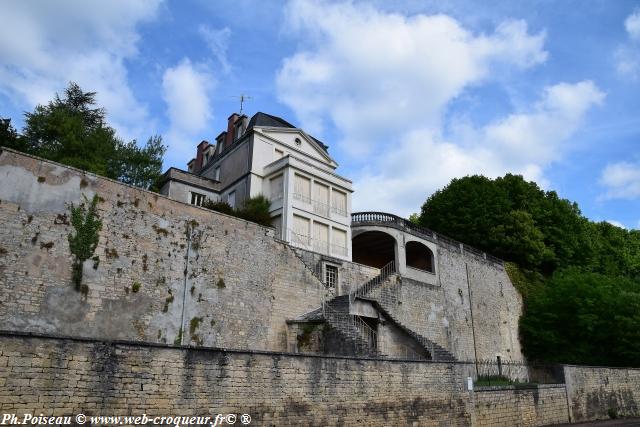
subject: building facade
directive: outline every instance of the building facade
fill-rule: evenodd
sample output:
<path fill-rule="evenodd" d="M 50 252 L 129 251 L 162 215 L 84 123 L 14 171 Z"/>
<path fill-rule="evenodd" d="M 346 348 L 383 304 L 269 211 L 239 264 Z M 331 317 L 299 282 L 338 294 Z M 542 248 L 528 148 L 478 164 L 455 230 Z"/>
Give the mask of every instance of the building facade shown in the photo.
<path fill-rule="evenodd" d="M 233 114 L 229 117 L 227 130 L 221 133 L 214 144 L 204 141 L 198 145 L 196 157 L 188 163 L 188 171 L 171 168 L 165 173 L 161 193 L 177 200 L 201 206 L 206 199 L 226 202 L 233 208 L 239 207 L 249 198 L 262 195 L 270 199 L 272 223 L 279 238 L 295 246 L 344 260 L 351 260 L 351 236 L 350 227 L 352 182 L 334 172 L 338 166 L 328 153 L 328 147 L 320 141 L 282 119 L 271 115 L 259 112 L 249 119 L 246 115 Z"/>

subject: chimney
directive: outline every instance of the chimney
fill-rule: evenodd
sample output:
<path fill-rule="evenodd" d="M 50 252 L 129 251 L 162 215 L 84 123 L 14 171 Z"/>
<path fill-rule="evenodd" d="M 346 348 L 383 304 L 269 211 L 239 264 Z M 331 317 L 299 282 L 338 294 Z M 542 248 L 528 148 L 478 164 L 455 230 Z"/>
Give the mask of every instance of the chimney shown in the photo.
<path fill-rule="evenodd" d="M 234 141 L 235 128 L 235 124 L 238 118 L 239 117 L 237 113 L 234 113 L 228 117 L 228 125 L 225 140 L 224 148 L 225 148 L 231 145 Z"/>
<path fill-rule="evenodd" d="M 193 174 L 197 174 L 201 171 L 203 164 L 203 153 L 209 145 L 208 141 L 204 140 L 197 146 L 197 155 L 195 161 Z"/>

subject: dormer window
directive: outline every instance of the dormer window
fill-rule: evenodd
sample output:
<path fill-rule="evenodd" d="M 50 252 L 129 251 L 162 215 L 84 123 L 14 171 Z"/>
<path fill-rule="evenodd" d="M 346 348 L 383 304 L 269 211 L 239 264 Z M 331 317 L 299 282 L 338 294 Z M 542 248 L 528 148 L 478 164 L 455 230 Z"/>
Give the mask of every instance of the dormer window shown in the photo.
<path fill-rule="evenodd" d="M 242 135 L 243 131 L 243 125 L 241 119 L 237 125 L 236 125 L 234 133 L 234 141 L 238 140 Z"/>

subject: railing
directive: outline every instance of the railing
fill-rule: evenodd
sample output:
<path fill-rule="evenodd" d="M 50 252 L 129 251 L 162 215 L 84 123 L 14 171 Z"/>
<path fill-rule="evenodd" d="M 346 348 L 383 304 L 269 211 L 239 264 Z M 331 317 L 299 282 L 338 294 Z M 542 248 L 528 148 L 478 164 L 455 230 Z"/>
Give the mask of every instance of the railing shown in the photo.
<path fill-rule="evenodd" d="M 521 385 L 548 384 L 565 384 L 564 372 L 561 365 L 528 363 L 517 361 L 503 361 L 499 360 L 482 360 L 475 362 L 469 362 L 465 364 L 467 369 L 467 375 L 474 378 L 476 385 L 481 386 L 498 386 Z"/>
<path fill-rule="evenodd" d="M 339 208 L 335 206 L 332 206 L 331 208 L 331 212 L 333 212 L 337 214 L 338 215 L 345 217 L 347 216 L 347 212 L 346 209 Z"/>
<path fill-rule="evenodd" d="M 378 342 L 378 337 L 377 332 L 364 321 L 360 316 L 352 315 L 348 312 L 339 312 L 333 309 L 329 304 L 323 303 L 323 317 L 338 328 L 347 331 L 351 329 L 357 334 L 356 337 L 360 339 L 371 352 L 378 354 L 382 352 L 380 344 Z"/>
<path fill-rule="evenodd" d="M 315 239 L 310 236 L 298 233 L 291 229 L 287 229 L 286 241 L 290 243 L 291 245 L 299 247 L 303 249 L 310 250 L 327 255 L 348 256 L 347 248 L 343 246 L 335 244 L 331 244 L 327 241 Z"/>
<path fill-rule="evenodd" d="M 364 296 L 374 289 L 376 288 L 390 276 L 396 272 L 395 266 L 395 262 L 391 261 L 380 269 L 380 273 L 376 276 L 358 288 L 349 293 L 349 303 L 352 304 L 358 296 L 359 297 Z"/>
<path fill-rule="evenodd" d="M 358 223 L 387 223 L 392 224 L 401 229 L 407 230 L 411 232 L 416 233 L 427 240 L 438 243 L 444 243 L 457 248 L 458 250 L 471 253 L 479 257 L 500 265 L 504 265 L 504 261 L 494 256 L 487 254 L 480 250 L 440 234 L 434 231 L 411 222 L 405 219 L 392 214 L 381 212 L 357 212 L 351 214 L 352 222 L 352 226 Z"/>
<path fill-rule="evenodd" d="M 294 192 L 293 194 L 293 198 L 307 204 L 312 205 L 312 209 L 314 213 L 328 218 L 330 216 L 330 212 L 333 212 L 337 214 L 346 217 L 348 213 L 343 209 L 335 206 L 331 206 L 327 203 L 317 200 L 305 195 L 300 193 Z"/>

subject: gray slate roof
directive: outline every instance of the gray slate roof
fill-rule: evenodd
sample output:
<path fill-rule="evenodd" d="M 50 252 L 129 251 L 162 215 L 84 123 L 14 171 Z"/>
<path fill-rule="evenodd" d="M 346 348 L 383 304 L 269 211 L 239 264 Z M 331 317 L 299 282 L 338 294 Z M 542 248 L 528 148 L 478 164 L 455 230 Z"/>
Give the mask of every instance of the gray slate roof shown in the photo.
<path fill-rule="evenodd" d="M 297 128 L 285 120 L 279 117 L 268 114 L 262 112 L 258 112 L 251 117 L 248 125 L 248 129 L 251 129 L 255 126 L 266 127 Z M 326 152 L 328 152 L 328 146 L 312 136 L 308 135 Z"/>

